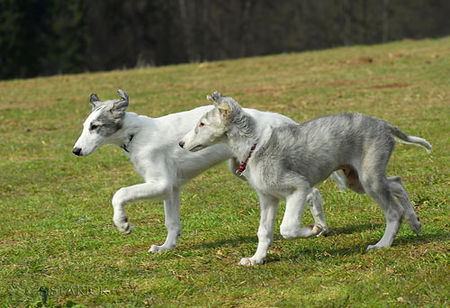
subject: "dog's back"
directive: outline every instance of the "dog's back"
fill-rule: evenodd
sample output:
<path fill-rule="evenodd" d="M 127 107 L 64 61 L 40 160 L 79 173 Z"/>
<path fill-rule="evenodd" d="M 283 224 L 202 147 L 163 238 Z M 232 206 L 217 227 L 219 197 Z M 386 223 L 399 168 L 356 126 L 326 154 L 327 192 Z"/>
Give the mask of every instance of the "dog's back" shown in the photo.
<path fill-rule="evenodd" d="M 394 140 L 390 133 L 390 125 L 386 122 L 360 114 L 352 114 L 345 113 L 336 115 L 325 116 L 297 125 L 290 125 L 274 128 L 271 136 L 263 147 L 263 151 L 257 154 L 259 159 L 266 157 L 277 158 L 278 163 L 276 168 L 280 170 L 287 170 L 299 173 L 306 177 L 313 183 L 317 183 L 327 178 L 332 171 L 339 169 L 344 165 L 359 164 L 358 160 L 364 157 L 364 152 L 369 148 L 375 146 L 390 154 L 394 146 Z"/>

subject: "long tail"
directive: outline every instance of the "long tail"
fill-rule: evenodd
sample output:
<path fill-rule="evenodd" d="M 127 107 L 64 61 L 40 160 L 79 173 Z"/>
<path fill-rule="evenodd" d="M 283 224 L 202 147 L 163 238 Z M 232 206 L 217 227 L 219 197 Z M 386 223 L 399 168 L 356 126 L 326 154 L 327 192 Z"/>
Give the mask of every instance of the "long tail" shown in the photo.
<path fill-rule="evenodd" d="M 411 144 L 415 145 L 420 146 L 426 149 L 427 153 L 431 152 L 432 148 L 431 144 L 426 140 L 422 138 L 414 136 L 409 136 L 400 131 L 399 129 L 391 125 L 390 126 L 391 134 L 393 135 L 396 140 L 397 141 L 406 144 Z"/>

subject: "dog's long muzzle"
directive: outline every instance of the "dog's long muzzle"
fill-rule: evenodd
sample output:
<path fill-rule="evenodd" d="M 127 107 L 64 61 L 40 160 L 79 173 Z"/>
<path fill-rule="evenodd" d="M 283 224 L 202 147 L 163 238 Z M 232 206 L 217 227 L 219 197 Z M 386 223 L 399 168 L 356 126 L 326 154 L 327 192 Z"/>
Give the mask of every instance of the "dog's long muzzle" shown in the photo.
<path fill-rule="evenodd" d="M 191 152 L 196 152 L 204 148 L 205 147 L 201 144 L 198 145 L 190 149 L 187 149 Z M 185 142 L 180 140 L 179 145 L 181 148 L 185 149 Z"/>

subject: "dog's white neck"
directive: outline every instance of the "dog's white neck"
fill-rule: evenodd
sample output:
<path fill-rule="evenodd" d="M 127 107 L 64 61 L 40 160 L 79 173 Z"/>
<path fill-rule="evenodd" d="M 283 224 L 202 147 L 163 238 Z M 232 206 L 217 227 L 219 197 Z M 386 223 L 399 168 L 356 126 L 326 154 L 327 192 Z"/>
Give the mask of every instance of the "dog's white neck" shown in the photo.
<path fill-rule="evenodd" d="M 141 129 L 142 124 L 140 120 L 140 116 L 135 113 L 130 112 L 126 112 L 123 120 L 122 127 L 115 133 L 109 137 L 108 143 L 118 146 L 122 148 L 130 143 L 134 137 Z"/>

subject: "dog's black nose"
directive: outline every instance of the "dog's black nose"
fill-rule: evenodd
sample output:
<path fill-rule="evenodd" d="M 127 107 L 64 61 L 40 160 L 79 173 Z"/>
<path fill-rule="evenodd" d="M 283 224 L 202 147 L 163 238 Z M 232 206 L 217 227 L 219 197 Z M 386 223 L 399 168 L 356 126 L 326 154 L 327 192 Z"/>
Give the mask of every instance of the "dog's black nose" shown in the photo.
<path fill-rule="evenodd" d="M 72 151 L 73 153 L 74 154 L 78 156 L 82 155 L 81 154 L 81 148 L 76 147 L 72 149 L 74 150 Z"/>
<path fill-rule="evenodd" d="M 184 148 L 184 144 L 186 144 L 182 141 L 180 141 L 179 144 L 180 147 L 183 148 Z"/>

